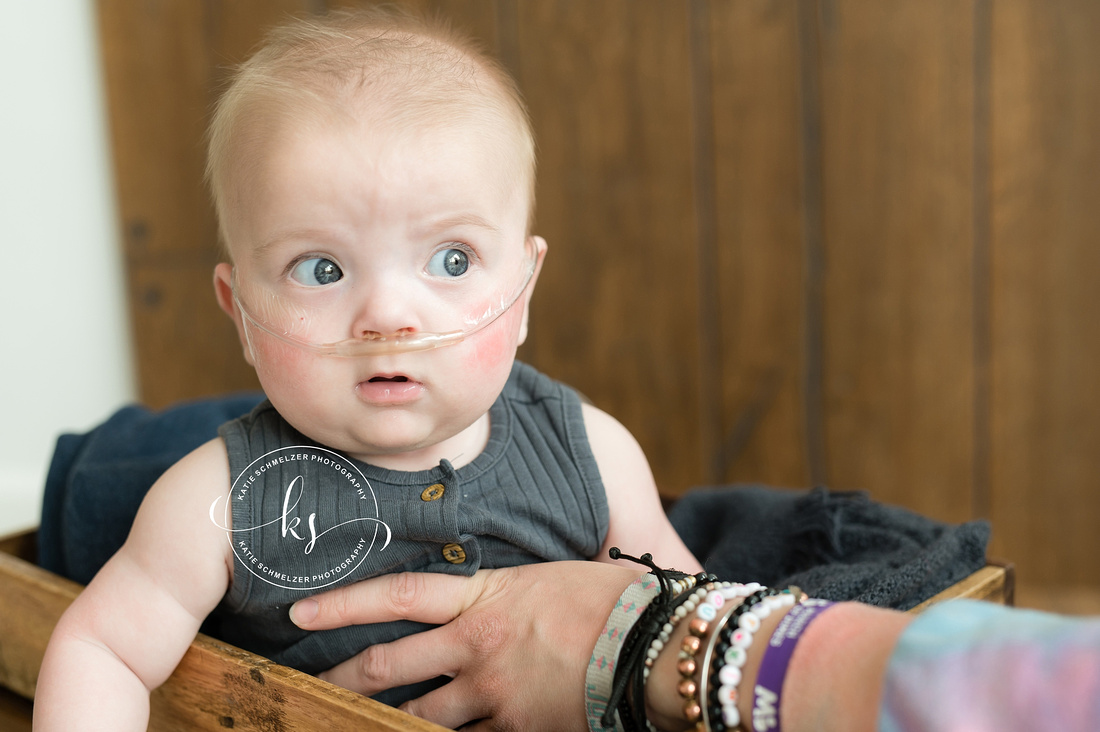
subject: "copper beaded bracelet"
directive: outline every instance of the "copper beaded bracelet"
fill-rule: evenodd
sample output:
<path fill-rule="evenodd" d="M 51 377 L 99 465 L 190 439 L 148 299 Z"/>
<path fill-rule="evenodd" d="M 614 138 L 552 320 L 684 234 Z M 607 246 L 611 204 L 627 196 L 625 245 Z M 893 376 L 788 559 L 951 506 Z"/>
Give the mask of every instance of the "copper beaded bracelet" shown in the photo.
<path fill-rule="evenodd" d="M 697 732 L 705 732 L 710 729 L 710 721 L 707 714 L 708 699 L 707 688 L 709 658 L 715 639 L 713 634 L 704 656 L 705 664 L 697 663 L 696 656 L 711 625 L 711 621 L 696 616 L 689 624 L 689 635 L 685 637 L 677 664 L 677 668 L 681 675 L 677 690 L 684 699 L 683 713 L 686 720 L 695 724 Z M 763 598 L 778 592 L 769 588 L 762 588 L 752 592 L 739 604 L 717 619 L 720 629 L 728 622 L 738 623 L 742 617 L 746 616 Z M 701 671 L 698 683 L 695 680 L 696 671 Z"/>

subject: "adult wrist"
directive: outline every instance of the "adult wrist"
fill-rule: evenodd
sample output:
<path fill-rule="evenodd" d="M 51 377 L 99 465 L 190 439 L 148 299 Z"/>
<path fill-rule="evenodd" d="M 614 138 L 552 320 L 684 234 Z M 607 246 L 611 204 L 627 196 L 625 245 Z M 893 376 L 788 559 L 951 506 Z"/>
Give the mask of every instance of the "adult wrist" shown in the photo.
<path fill-rule="evenodd" d="M 902 632 L 912 620 L 912 615 L 853 602 L 838 604 L 806 630 L 795 651 L 786 679 L 787 689 L 783 698 L 784 732 L 876 729 L 883 680 L 890 655 Z"/>

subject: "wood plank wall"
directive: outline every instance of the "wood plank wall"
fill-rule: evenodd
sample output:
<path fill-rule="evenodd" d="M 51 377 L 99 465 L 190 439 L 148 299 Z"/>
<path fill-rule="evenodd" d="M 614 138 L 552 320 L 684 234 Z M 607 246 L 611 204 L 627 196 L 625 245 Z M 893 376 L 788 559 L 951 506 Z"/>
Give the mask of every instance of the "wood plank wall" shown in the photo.
<path fill-rule="evenodd" d="M 1022 584 L 1100 587 L 1100 490 L 1100 287 L 1100 135 L 1100 6 L 1089 0 L 496 0 L 409 0 L 406 4 L 438 10 L 481 37 L 515 73 L 529 101 L 540 149 L 538 231 L 551 243 L 522 357 L 579 389 L 630 427 L 648 453 L 660 486 L 673 496 L 699 484 L 747 481 L 861 490 L 947 521 L 992 518 L 995 554 L 1017 562 Z M 217 256 L 215 225 L 201 179 L 205 117 L 229 66 L 245 57 L 267 27 L 288 12 L 314 12 L 355 3 L 318 0 L 99 0 L 101 30 L 141 394 L 152 405 L 255 385 L 229 324 L 214 304 L 209 275 Z"/>

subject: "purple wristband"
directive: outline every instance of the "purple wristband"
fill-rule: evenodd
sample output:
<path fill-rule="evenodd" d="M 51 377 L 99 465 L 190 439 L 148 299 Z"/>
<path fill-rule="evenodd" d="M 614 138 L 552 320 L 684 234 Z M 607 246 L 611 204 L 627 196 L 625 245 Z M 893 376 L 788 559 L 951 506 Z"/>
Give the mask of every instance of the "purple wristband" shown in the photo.
<path fill-rule="evenodd" d="M 752 729 L 756 732 L 781 732 L 780 715 L 780 696 L 790 660 L 801 635 L 815 618 L 835 603 L 823 600 L 809 599 L 799 605 L 795 605 L 779 623 L 772 635 L 763 657 L 754 690 L 754 703 L 752 711 Z"/>

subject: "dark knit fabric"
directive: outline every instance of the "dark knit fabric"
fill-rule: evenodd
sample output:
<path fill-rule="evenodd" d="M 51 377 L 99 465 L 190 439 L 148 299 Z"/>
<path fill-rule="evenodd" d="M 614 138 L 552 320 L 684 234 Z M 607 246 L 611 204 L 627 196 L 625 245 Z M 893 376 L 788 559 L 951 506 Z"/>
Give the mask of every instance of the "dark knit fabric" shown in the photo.
<path fill-rule="evenodd" d="M 735 486 L 700 489 L 688 493 L 668 512 L 674 526 L 708 571 L 730 581 L 755 581 L 768 585 L 796 584 L 812 596 L 833 600 L 851 600 L 902 610 L 910 608 L 983 567 L 991 527 L 983 520 L 956 525 L 943 524 L 900 507 L 874 502 L 863 492 L 832 492 L 821 487 L 808 491 L 783 490 L 758 486 Z"/>

